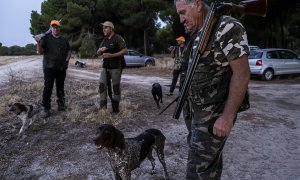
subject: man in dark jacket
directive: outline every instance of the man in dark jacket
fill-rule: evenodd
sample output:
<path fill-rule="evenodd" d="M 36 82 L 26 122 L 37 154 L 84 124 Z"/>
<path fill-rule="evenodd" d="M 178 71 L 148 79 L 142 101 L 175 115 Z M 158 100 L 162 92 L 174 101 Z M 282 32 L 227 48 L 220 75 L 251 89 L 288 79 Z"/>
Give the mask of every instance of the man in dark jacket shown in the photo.
<path fill-rule="evenodd" d="M 42 115 L 45 118 L 50 116 L 51 102 L 51 98 L 54 82 L 55 80 L 56 86 L 56 91 L 58 107 L 58 110 L 61 111 L 65 110 L 65 102 L 64 83 L 66 75 L 66 71 L 68 67 L 68 63 L 71 56 L 70 46 L 68 40 L 60 35 L 60 22 L 56 20 L 52 20 L 50 23 L 51 33 L 42 38 L 35 35 L 35 39 L 37 42 L 37 50 L 39 54 L 43 54 L 43 62 L 44 82 L 44 86 L 42 104 L 44 108 Z"/>
<path fill-rule="evenodd" d="M 103 68 L 100 75 L 99 94 L 100 92 L 100 109 L 107 109 L 107 92 L 111 100 L 113 112 L 111 113 L 119 113 L 119 105 L 121 98 L 121 90 L 120 85 L 122 70 L 124 66 L 124 56 L 127 52 L 126 44 L 123 38 L 119 35 L 114 32 L 114 26 L 112 22 L 106 21 L 107 22 L 101 23 L 103 31 L 105 37 L 97 51 L 97 55 L 102 55 L 103 59 Z M 111 90 L 111 85 L 113 90 Z"/>

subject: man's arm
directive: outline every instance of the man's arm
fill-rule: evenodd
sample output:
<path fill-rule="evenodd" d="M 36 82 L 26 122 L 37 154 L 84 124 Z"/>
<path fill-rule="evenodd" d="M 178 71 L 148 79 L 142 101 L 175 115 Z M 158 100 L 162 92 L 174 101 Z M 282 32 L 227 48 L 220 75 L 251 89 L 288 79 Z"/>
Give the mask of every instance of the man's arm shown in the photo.
<path fill-rule="evenodd" d="M 248 87 L 248 85 L 250 78 L 250 73 L 248 61 L 248 55 L 244 55 L 232 61 L 230 61 L 230 66 L 232 70 L 232 75 L 230 83 L 228 99 L 227 99 L 224 110 L 222 114 L 216 121 L 213 128 L 213 134 L 214 134 L 220 137 L 223 136 L 228 136 L 233 126 L 233 121 L 236 116 L 238 110 L 243 100 Z"/>
<path fill-rule="evenodd" d="M 173 58 L 175 58 L 175 55 L 177 47 L 174 47 L 171 52 L 172 59 Z"/>
<path fill-rule="evenodd" d="M 119 52 L 113 53 L 103 53 L 103 58 L 111 58 L 125 56 L 123 55 L 127 54 L 128 51 L 127 48 L 125 48 L 121 49 Z"/>
<path fill-rule="evenodd" d="M 37 36 L 34 37 L 34 38 L 37 43 L 37 50 L 38 54 L 43 54 L 44 52 L 44 50 L 41 45 L 41 38 Z"/>
<path fill-rule="evenodd" d="M 97 51 L 98 56 L 99 55 L 101 55 L 109 48 L 104 47 L 100 47 Z"/>
<path fill-rule="evenodd" d="M 71 57 L 71 50 L 69 50 L 68 53 L 66 60 L 67 61 L 69 61 Z"/>

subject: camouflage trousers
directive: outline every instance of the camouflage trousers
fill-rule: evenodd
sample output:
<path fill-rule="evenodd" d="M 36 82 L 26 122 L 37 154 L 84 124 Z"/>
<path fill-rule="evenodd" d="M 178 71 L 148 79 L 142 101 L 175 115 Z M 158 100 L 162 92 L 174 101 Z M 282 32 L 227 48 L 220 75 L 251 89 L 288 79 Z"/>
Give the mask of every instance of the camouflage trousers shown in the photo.
<path fill-rule="evenodd" d="M 212 132 L 209 128 L 211 129 L 218 116 L 213 116 L 212 112 L 202 110 L 198 105 L 192 104 L 192 116 L 191 133 L 190 146 L 188 158 L 186 178 L 188 180 L 216 180 L 221 179 L 221 175 L 223 166 L 222 161 L 222 153 L 227 137 L 218 137 L 212 134 Z"/>
<path fill-rule="evenodd" d="M 107 69 L 103 68 L 100 75 L 99 89 L 100 99 L 100 109 L 105 108 L 107 108 L 107 95 L 110 96 L 110 97 L 112 101 L 113 111 L 115 111 L 114 107 L 118 109 L 119 107 L 119 103 L 121 99 L 121 94 L 120 83 L 121 79 L 122 69 Z"/>

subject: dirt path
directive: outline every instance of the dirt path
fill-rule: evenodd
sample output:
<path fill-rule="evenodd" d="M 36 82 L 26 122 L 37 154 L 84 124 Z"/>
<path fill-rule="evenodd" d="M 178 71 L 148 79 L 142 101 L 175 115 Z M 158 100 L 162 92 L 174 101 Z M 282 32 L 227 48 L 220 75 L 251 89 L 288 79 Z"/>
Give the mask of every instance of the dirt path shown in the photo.
<path fill-rule="evenodd" d="M 300 147 L 299 143 L 300 137 L 300 110 L 300 78 L 284 79 L 265 82 L 258 80 L 252 80 L 249 86 L 251 105 L 251 109 L 240 114 L 226 145 L 224 151 L 224 169 L 222 179 L 227 180 L 257 180 L 300 180 Z M 0 131 L 2 132 L 0 136 L 0 179 L 72 179 L 105 180 L 112 179 L 112 173 L 104 150 L 99 152 L 93 145 L 92 140 L 96 128 L 99 123 L 86 121 L 84 117 L 79 121 L 65 121 L 65 114 L 54 112 L 53 116 L 46 121 L 41 121 L 34 124 L 23 139 L 17 140 L 15 135 L 21 123 L 6 113 L 0 114 L 1 120 Z M 177 155 L 182 151 L 182 147 L 185 143 L 186 130 L 182 118 L 178 121 L 171 118 L 175 106 L 169 109 L 161 116 L 157 116 L 158 111 L 150 94 L 150 87 L 153 82 L 159 82 L 163 85 L 169 85 L 171 76 L 167 78 L 161 74 L 161 70 L 154 70 L 155 76 L 145 72 L 144 68 L 126 70 L 122 78 L 122 89 L 127 93 L 123 101 L 130 101 L 133 106 L 137 106 L 132 117 L 121 120 L 117 125 L 124 133 L 126 137 L 133 137 L 149 127 L 161 129 L 167 138 L 165 152 L 168 169 L 171 179 L 178 180 L 184 179 L 186 160 Z M 83 79 L 97 87 L 99 73 L 91 72 L 82 72 L 86 69 L 76 69 L 72 67 L 68 70 L 68 87 L 78 79 Z M 152 180 L 163 179 L 163 172 L 160 164 L 157 160 L 157 174 L 150 176 L 151 164 L 146 160 L 140 167 L 133 172 L 132 179 L 143 179 Z M 34 73 L 41 73 L 41 66 L 40 57 L 25 59 L 9 67 L 24 68 L 29 72 L 33 72 L 32 68 L 38 71 Z M 93 106 L 93 100 L 87 99 L 86 105 L 81 109 L 83 116 L 88 118 L 90 112 L 85 112 L 85 107 Z M 164 107 L 175 97 L 164 97 Z M 168 86 L 163 86 L 164 93 L 168 91 Z M 0 74 L 6 68 L 2 65 L 0 69 Z M 1 95 L 5 95 L 6 91 L 2 90 Z M 68 93 L 76 91 L 76 87 Z M 2 101 L 1 108 L 6 104 Z"/>

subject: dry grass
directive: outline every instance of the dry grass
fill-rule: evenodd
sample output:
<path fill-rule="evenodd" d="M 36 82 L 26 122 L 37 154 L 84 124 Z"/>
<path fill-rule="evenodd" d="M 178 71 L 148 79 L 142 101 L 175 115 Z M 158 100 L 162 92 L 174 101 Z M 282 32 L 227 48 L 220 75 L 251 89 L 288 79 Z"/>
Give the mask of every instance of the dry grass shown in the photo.
<path fill-rule="evenodd" d="M 144 68 L 165 69 L 172 69 L 174 64 L 174 62 L 170 55 L 165 55 L 165 54 L 163 55 L 154 55 L 155 60 L 156 64 L 155 67 L 146 67 Z M 90 70 L 98 70 L 100 66 L 101 68 L 102 63 L 102 59 L 101 58 L 95 59 L 87 59 L 71 58 L 70 61 L 69 65 L 75 67 L 75 62 L 78 60 L 84 62 L 86 62 L 87 66 L 86 65 L 85 69 Z"/>
<path fill-rule="evenodd" d="M 108 99 L 108 110 L 99 110 L 99 105 L 98 82 L 87 80 L 82 81 L 82 80 L 71 79 L 67 78 L 65 83 L 66 103 L 67 109 L 65 113 L 59 113 L 60 115 L 56 118 L 61 122 L 84 122 L 107 123 L 117 124 L 127 119 L 132 119 L 138 114 L 137 110 L 140 106 L 140 102 L 134 102 L 129 98 L 133 95 L 142 99 L 143 95 L 127 89 L 122 89 L 122 96 L 120 104 L 120 113 L 116 116 L 109 113 L 112 111 L 110 99 Z M 33 79 L 25 79 L 22 71 L 17 72 L 9 69 L 7 74 L 9 78 L 8 89 L 1 98 L 0 115 L 6 114 L 6 109 L 7 103 L 2 102 L 19 102 L 28 103 L 37 102 L 41 103 L 43 87 L 43 75 L 37 76 Z M 136 71 L 153 72 L 157 72 L 157 69 L 163 69 L 163 70 L 172 68 L 173 64 L 171 57 L 161 56 L 156 57 L 156 67 L 151 67 L 137 68 Z M 85 60 L 81 59 L 79 60 L 87 62 L 87 66 L 84 70 L 99 71 L 100 63 L 101 59 L 89 59 Z M 56 109 L 56 88 L 54 85 L 52 96 L 52 109 Z M 75 66 L 76 58 L 72 58 L 70 62 L 70 66 Z M 129 71 L 133 71 L 136 69 L 129 69 Z M 54 115 L 58 113 L 54 113 Z M 11 58 L 14 59 L 18 58 Z"/>
<path fill-rule="evenodd" d="M 13 94 L 5 94 L 1 96 L 0 95 L 0 100 L 1 104 L 0 107 L 0 116 L 3 115 L 7 114 L 7 107 L 8 105 L 13 103 L 16 102 L 21 102 L 23 101 L 21 97 L 17 95 Z"/>
<path fill-rule="evenodd" d="M 134 105 L 127 99 L 123 99 L 123 97 L 126 97 L 128 92 L 124 91 L 122 95 L 122 100 L 120 104 L 120 112 L 117 117 L 109 112 L 112 111 L 111 106 L 110 100 L 108 98 L 108 106 L 107 104 L 108 109 L 104 110 L 99 110 L 99 103 L 98 84 L 93 81 L 83 81 L 85 82 L 79 81 L 69 80 L 66 83 L 66 102 L 67 110 L 64 117 L 61 119 L 62 121 L 81 122 L 109 123 L 117 124 L 123 119 L 129 119 L 135 116 L 133 112 L 137 109 L 138 105 Z"/>
<path fill-rule="evenodd" d="M 10 63 L 16 62 L 24 58 L 26 56 L 0 56 L 0 65 L 4 65 Z"/>
<path fill-rule="evenodd" d="M 64 113 L 60 113 L 60 116 L 56 116 L 61 123 L 68 122 L 84 122 L 107 123 L 111 123 L 116 124 L 120 123 L 124 119 L 129 119 L 133 117 L 134 113 L 138 106 L 131 103 L 129 99 L 125 99 L 121 101 L 120 106 L 120 112 L 117 116 L 110 114 L 111 108 L 110 100 L 108 98 L 108 109 L 104 110 L 99 110 L 99 105 L 98 84 L 94 82 L 84 81 L 85 82 L 68 79 L 65 84 L 66 94 L 66 105 L 67 109 Z M 41 100 L 43 88 L 43 81 L 41 78 L 39 79 L 25 81 L 22 78 L 22 86 L 17 88 L 13 91 L 8 92 L 0 98 L 1 103 L 0 108 L 0 115 L 4 115 L 7 114 L 7 104 L 16 102 L 27 103 L 37 102 L 41 103 Z M 56 98 L 55 89 L 54 85 L 52 96 L 52 109 L 56 108 L 55 102 Z M 8 84 L 9 89 L 15 86 L 12 82 Z M 127 96 L 128 91 L 124 91 L 122 98 Z M 55 109 L 54 111 L 54 115 L 57 114 Z"/>
<path fill-rule="evenodd" d="M 24 80 L 24 72 L 23 70 L 17 71 L 12 70 L 12 68 L 9 68 L 6 73 L 6 74 L 8 77 L 8 81 L 10 85 L 10 90 L 14 92 L 15 91 L 21 90 L 23 88 Z"/>
<path fill-rule="evenodd" d="M 156 63 L 156 68 L 163 69 L 172 69 L 174 65 L 174 60 L 170 57 L 172 56 L 164 55 L 157 55 L 156 57 L 155 55 Z"/>

